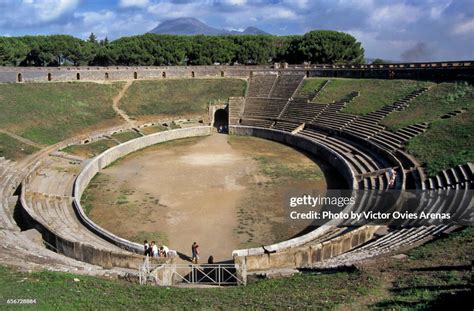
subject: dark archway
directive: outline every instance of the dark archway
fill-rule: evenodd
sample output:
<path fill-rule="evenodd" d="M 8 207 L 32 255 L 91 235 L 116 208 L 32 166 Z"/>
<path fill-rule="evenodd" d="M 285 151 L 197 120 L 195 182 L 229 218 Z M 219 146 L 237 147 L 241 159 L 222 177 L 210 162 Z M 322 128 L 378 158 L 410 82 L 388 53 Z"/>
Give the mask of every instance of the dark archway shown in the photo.
<path fill-rule="evenodd" d="M 49 73 L 47 75 L 47 80 L 50 81 L 52 80 L 52 75 L 53 74 Z"/>
<path fill-rule="evenodd" d="M 228 113 L 226 109 L 217 109 L 214 114 L 214 127 L 217 128 L 219 133 L 227 133 L 228 131 L 228 124 L 229 122 Z"/>
<path fill-rule="evenodd" d="M 17 76 L 17 82 L 23 82 L 23 78 L 21 73 L 18 73 Z"/>

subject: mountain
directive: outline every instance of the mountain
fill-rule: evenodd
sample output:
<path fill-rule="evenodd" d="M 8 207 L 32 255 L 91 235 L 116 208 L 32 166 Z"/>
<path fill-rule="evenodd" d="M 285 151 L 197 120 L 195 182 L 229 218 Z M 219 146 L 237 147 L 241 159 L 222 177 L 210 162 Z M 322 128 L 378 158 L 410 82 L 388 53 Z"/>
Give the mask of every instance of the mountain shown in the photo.
<path fill-rule="evenodd" d="M 185 35 L 200 35 L 198 34 L 207 35 L 267 35 L 269 34 L 255 27 L 248 27 L 243 31 L 230 31 L 222 29 L 215 28 L 208 25 L 194 18 L 187 17 L 185 18 L 180 18 L 169 20 L 164 21 L 148 33 L 162 34 Z"/>

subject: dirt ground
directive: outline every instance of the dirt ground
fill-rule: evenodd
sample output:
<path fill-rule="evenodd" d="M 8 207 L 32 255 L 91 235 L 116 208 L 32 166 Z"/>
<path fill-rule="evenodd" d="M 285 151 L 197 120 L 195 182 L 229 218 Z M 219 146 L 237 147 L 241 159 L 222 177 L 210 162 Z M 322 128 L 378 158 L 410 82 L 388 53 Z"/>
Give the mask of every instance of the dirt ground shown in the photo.
<path fill-rule="evenodd" d="M 304 154 L 284 145 L 251 137 L 241 137 L 215 134 L 207 137 L 185 139 L 156 145 L 125 157 L 104 170 L 94 179 L 83 197 L 84 203 L 93 206 L 89 216 L 99 225 L 122 237 L 140 242 L 144 239 L 155 240 L 189 256 L 192 241 L 200 243 L 202 261 L 206 261 L 209 255 L 213 255 L 216 262 L 231 259 L 232 250 L 278 242 L 293 237 L 304 229 L 291 224 L 284 218 L 283 193 L 292 187 L 309 186 L 318 191 L 325 192 L 327 176 L 332 174 L 324 164 L 319 165 Z"/>

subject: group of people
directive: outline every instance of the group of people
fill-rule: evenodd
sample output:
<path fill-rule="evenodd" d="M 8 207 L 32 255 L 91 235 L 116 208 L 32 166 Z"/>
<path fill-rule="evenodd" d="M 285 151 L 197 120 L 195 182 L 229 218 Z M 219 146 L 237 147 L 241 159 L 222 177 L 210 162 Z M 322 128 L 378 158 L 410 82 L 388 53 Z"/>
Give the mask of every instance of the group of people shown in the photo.
<path fill-rule="evenodd" d="M 156 241 L 151 241 L 149 244 L 147 240 L 144 240 L 144 254 L 145 256 L 154 257 L 168 257 L 169 253 L 169 248 L 163 244 L 160 248 L 155 242 Z"/>

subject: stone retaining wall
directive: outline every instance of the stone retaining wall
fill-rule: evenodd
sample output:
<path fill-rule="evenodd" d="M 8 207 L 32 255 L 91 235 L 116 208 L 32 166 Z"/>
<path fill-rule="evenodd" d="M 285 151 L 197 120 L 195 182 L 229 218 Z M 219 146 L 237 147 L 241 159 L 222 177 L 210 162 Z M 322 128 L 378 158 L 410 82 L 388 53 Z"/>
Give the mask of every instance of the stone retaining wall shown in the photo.
<path fill-rule="evenodd" d="M 131 242 L 115 235 L 97 225 L 87 217 L 81 205 L 80 200 L 83 193 L 92 179 L 99 171 L 123 156 L 133 152 L 155 144 L 182 138 L 210 135 L 212 128 L 208 126 L 197 127 L 164 131 L 134 139 L 109 149 L 91 160 L 82 170 L 76 179 L 74 186 L 74 204 L 76 214 L 81 222 L 90 230 L 102 238 L 122 248 L 133 252 L 140 253 L 143 251 L 143 245 Z"/>
<path fill-rule="evenodd" d="M 412 63 L 373 65 L 353 65 L 349 64 L 327 65 L 315 65 L 309 66 L 295 65 L 282 69 L 276 69 L 269 66 L 170 66 L 156 67 L 152 66 L 110 67 L 0 67 L 0 82 L 36 82 L 59 81 L 105 81 L 147 79 L 190 78 L 221 78 L 225 77 L 248 78 L 252 75 L 267 74 L 299 74 L 311 77 L 334 77 L 357 78 L 386 79 L 406 79 L 444 81 L 464 80 L 473 81 L 474 77 L 474 61 L 458 61 L 456 62 Z"/>
<path fill-rule="evenodd" d="M 278 252 L 266 254 L 256 254 L 244 256 L 234 256 L 235 265 L 245 267 L 246 271 L 243 274 L 274 269 L 289 268 L 297 268 L 310 267 L 316 263 L 339 255 L 363 244 L 373 239 L 374 235 L 378 228 L 377 226 L 364 226 L 336 237 L 324 242 L 295 247 L 289 247 Z"/>

